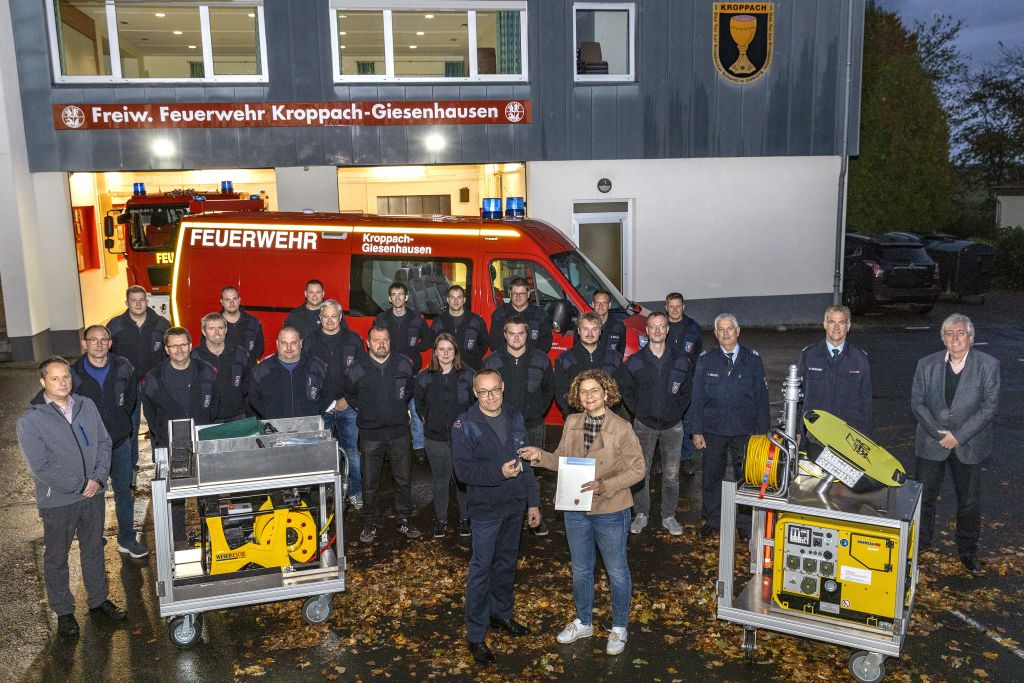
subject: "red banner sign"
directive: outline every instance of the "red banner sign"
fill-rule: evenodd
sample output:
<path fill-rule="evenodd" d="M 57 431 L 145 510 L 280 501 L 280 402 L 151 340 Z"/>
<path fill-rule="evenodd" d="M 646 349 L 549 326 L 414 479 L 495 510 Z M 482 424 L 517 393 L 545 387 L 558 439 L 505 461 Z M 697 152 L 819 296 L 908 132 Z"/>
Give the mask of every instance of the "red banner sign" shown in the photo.
<path fill-rule="evenodd" d="M 151 104 L 58 104 L 52 107 L 55 129 L 60 130 L 196 128 L 300 127 L 345 126 L 509 124 L 531 123 L 531 104 L 529 100 L 463 100 L 459 101 L 404 101 L 206 104 L 201 103 Z"/>

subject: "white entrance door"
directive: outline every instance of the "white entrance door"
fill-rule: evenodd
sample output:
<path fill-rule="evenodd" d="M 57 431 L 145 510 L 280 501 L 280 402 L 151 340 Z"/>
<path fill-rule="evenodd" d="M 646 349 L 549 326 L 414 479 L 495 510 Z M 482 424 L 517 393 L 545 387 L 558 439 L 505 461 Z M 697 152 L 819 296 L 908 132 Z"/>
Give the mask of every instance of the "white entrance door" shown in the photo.
<path fill-rule="evenodd" d="M 628 299 L 632 293 L 632 277 L 629 254 L 630 236 L 629 204 L 625 202 L 577 203 L 574 206 L 572 230 L 572 238 L 579 248 Z"/>

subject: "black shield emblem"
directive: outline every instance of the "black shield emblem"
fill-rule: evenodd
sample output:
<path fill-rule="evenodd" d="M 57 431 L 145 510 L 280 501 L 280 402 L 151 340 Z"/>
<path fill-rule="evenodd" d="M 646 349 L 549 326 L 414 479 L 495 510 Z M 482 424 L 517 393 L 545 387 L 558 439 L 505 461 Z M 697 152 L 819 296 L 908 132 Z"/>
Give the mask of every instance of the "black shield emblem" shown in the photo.
<path fill-rule="evenodd" d="M 767 71 L 772 60 L 774 25 L 774 3 L 760 2 L 716 2 L 713 6 L 713 61 L 720 74 L 729 81 L 741 84 L 751 83 L 761 78 Z"/>

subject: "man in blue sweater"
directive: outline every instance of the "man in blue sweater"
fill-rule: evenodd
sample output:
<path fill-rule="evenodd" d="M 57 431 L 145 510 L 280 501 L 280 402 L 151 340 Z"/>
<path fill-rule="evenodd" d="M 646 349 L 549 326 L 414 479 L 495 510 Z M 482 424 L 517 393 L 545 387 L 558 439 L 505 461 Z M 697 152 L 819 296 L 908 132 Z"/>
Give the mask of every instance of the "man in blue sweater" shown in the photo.
<path fill-rule="evenodd" d="M 532 528 L 540 525 L 539 488 L 531 467 L 524 468 L 518 458 L 518 451 L 527 445 L 526 427 L 521 414 L 503 405 L 504 386 L 498 371 L 484 368 L 474 377 L 474 389 L 478 402 L 456 420 L 452 429 L 452 450 L 456 476 L 467 485 L 468 510 L 472 532 L 472 555 L 468 572 L 465 602 L 467 633 L 471 654 L 478 663 L 489 664 L 496 660 L 484 640 L 488 626 L 501 629 L 513 636 L 529 636 L 529 628 L 514 620 L 514 575 L 518 559 L 520 536 L 524 511 Z"/>
<path fill-rule="evenodd" d="M 41 389 L 16 424 L 19 446 L 35 480 L 36 500 L 44 531 L 44 580 L 49 606 L 58 615 L 58 635 L 73 636 L 80 632 L 74 615 L 75 603 L 69 585 L 68 555 L 74 538 L 78 536 L 82 571 L 91 613 L 116 621 L 126 619 L 126 612 L 109 601 L 103 553 L 104 507 L 103 495 L 111 464 L 111 440 L 94 403 L 87 397 L 73 394 L 70 366 L 64 358 L 53 356 L 39 365 Z"/>

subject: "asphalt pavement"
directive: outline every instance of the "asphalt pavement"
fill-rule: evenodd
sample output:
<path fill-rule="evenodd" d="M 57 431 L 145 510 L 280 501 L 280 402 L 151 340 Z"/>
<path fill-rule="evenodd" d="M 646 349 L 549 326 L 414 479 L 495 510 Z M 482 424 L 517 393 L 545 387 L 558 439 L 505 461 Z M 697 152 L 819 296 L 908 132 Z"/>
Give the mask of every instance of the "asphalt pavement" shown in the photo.
<path fill-rule="evenodd" d="M 0 667 L 7 680 L 64 681 L 393 680 L 693 680 L 770 681 L 851 680 L 845 666 L 851 650 L 760 630 L 752 662 L 741 650 L 742 628 L 716 620 L 717 542 L 698 539 L 700 476 L 683 477 L 678 517 L 686 532 L 673 538 L 656 523 L 628 543 L 634 590 L 628 644 L 622 656 L 604 655 L 604 638 L 610 625 L 607 581 L 601 576 L 595 601 L 596 637 L 562 647 L 553 637 L 573 617 L 571 573 L 563 525 L 551 506 L 555 477 L 543 476 L 542 496 L 551 534 L 543 539 L 523 534 L 517 588 L 517 617 L 534 629 L 528 638 L 490 635 L 499 664 L 488 668 L 475 667 L 465 648 L 461 601 L 470 544 L 451 533 L 440 542 L 426 536 L 433 522 L 428 466 L 414 464 L 414 520 L 426 537 L 413 542 L 400 537 L 386 522 L 393 514 L 390 488 L 382 495 L 385 523 L 373 546 L 358 543 L 359 519 L 346 509 L 347 590 L 334 598 L 334 613 L 325 625 L 307 626 L 300 617 L 301 600 L 205 613 L 201 641 L 184 651 L 170 643 L 154 592 L 156 561 L 122 559 L 116 551 L 112 500 L 108 496 L 107 564 L 112 600 L 129 608 L 129 620 L 115 626 L 88 617 L 76 558 L 71 575 L 83 634 L 73 641 L 54 638 L 55 618 L 47 609 L 41 579 L 41 527 L 34 505 L 32 480 L 18 450 L 14 426 L 18 415 L 39 386 L 33 367 L 0 363 L 0 466 L 7 475 L 0 483 L 0 558 Z M 952 489 L 947 480 L 939 510 L 937 552 L 922 555 L 918 598 L 901 658 L 886 660 L 889 681 L 1019 681 L 1024 664 L 1024 556 L 1019 510 L 1024 480 L 1024 296 L 997 292 L 983 301 L 942 301 L 927 316 L 893 311 L 856 318 L 851 338 L 870 353 L 874 383 L 875 437 L 913 472 L 913 419 L 909 407 L 910 385 L 917 359 L 942 347 L 938 331 L 942 318 L 956 310 L 971 316 L 977 328 L 976 347 L 1000 359 L 1002 371 L 1001 411 L 997 420 L 998 452 L 984 464 L 982 548 L 985 573 L 973 577 L 960 568 L 953 540 Z M 820 338 L 821 329 L 743 329 L 740 342 L 759 350 L 767 368 L 774 411 L 781 410 L 781 380 L 804 346 Z M 143 484 L 137 498 L 144 543 L 153 548 L 151 515 L 145 511 L 149 491 Z M 661 498 L 656 476 L 652 506 Z"/>

